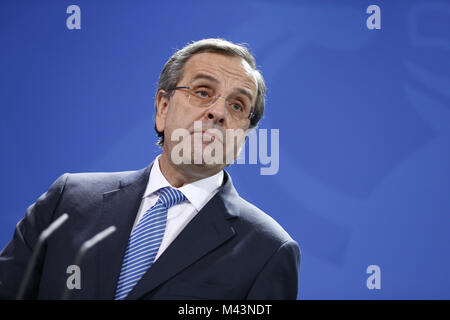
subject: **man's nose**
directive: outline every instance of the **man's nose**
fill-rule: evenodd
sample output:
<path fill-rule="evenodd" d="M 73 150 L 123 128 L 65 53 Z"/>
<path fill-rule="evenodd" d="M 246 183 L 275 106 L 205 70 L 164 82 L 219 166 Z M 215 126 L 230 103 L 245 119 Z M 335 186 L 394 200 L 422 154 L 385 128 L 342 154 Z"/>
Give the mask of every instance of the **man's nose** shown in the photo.
<path fill-rule="evenodd" d="M 218 122 L 222 124 L 224 122 L 226 114 L 226 103 L 227 103 L 225 99 L 219 96 L 217 100 L 213 102 L 213 104 L 208 107 L 207 115 L 208 119 L 211 119 L 215 121 L 213 122 Z"/>

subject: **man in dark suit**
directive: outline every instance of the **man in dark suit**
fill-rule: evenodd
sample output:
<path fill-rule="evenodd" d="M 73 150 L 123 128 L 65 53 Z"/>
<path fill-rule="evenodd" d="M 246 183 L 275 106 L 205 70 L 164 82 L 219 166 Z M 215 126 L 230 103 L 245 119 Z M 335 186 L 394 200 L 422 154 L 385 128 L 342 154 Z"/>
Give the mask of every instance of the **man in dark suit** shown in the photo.
<path fill-rule="evenodd" d="M 271 217 L 239 196 L 225 167 L 236 158 L 248 132 L 256 127 L 264 112 L 265 83 L 256 67 L 254 59 L 245 47 L 220 39 L 205 39 L 191 44 L 175 53 L 167 62 L 160 76 L 155 102 L 155 128 L 160 138 L 159 144 L 163 151 L 148 167 L 138 171 L 107 173 L 64 174 L 28 209 L 25 218 L 18 223 L 12 240 L 0 254 L 0 298 L 15 298 L 33 249 L 41 232 L 53 221 L 67 211 L 70 217 L 48 240 L 38 258 L 25 293 L 25 298 L 60 299 L 65 289 L 69 275 L 67 271 L 83 242 L 113 224 L 118 230 L 86 254 L 80 266 L 81 287 L 70 291 L 72 299 L 293 299 L 297 298 L 300 257 L 300 247 Z"/>

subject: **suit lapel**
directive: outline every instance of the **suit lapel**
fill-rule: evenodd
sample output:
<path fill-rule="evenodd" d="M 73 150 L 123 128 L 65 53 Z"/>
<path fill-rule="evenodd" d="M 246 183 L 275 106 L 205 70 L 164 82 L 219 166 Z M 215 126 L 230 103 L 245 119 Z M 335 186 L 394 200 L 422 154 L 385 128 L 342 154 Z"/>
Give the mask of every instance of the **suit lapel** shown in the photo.
<path fill-rule="evenodd" d="M 239 214 L 237 207 L 230 207 L 230 197 L 236 200 L 237 193 L 232 185 L 231 180 L 225 171 L 225 184 L 219 191 L 193 219 L 163 253 L 131 291 L 126 299 L 138 299 L 169 279 L 234 236 L 235 232 L 228 220 Z"/>
<path fill-rule="evenodd" d="M 115 233 L 111 235 L 111 239 L 107 239 L 98 244 L 99 268 L 98 272 L 99 284 L 99 299 L 113 299 L 125 252 L 128 241 L 148 180 L 152 163 L 148 167 L 130 174 L 120 181 L 120 188 L 103 194 L 103 211 L 99 231 L 103 230 L 112 225 L 116 226 L 117 229 Z"/>

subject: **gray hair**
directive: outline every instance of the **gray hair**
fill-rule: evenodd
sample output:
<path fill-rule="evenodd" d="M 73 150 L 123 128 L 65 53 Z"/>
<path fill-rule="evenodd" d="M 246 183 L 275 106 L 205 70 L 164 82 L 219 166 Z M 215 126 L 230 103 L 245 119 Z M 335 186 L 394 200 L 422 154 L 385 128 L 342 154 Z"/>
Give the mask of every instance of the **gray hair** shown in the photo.
<path fill-rule="evenodd" d="M 257 95 L 254 108 L 254 116 L 251 118 L 249 128 L 255 128 L 263 115 L 265 107 L 265 96 L 266 86 L 262 75 L 256 67 L 255 59 L 244 44 L 235 44 L 226 40 L 218 38 L 205 39 L 191 43 L 174 53 L 165 64 L 159 78 L 156 94 L 161 90 L 169 92 L 169 100 L 173 93 L 169 90 L 176 87 L 183 75 L 183 69 L 185 64 L 189 58 L 198 53 L 208 52 L 219 53 L 226 55 L 242 57 L 249 65 L 252 69 L 257 81 Z M 155 122 L 155 130 L 159 138 L 158 145 L 162 147 L 164 142 L 164 133 L 157 130 Z M 155 110 L 156 108 L 156 97 L 155 99 Z"/>

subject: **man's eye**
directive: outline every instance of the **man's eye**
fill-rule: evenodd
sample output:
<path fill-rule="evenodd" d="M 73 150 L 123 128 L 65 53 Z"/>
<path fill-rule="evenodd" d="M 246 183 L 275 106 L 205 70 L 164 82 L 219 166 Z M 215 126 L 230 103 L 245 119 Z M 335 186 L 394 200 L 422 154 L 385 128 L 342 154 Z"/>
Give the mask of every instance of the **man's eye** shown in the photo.
<path fill-rule="evenodd" d="M 201 98 L 208 98 L 209 96 L 209 92 L 205 90 L 198 90 L 194 93 L 197 93 L 195 94 Z"/>
<path fill-rule="evenodd" d="M 241 104 L 237 103 L 232 103 L 231 106 L 233 110 L 234 111 L 238 112 L 242 112 L 244 108 L 243 107 Z"/>

